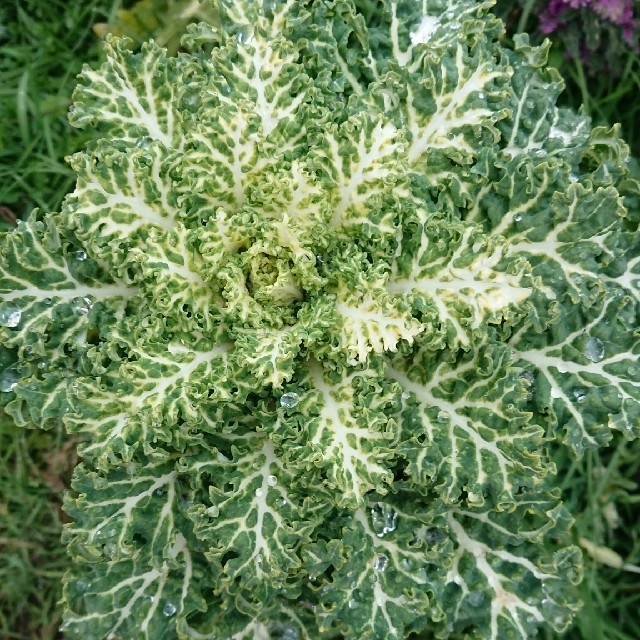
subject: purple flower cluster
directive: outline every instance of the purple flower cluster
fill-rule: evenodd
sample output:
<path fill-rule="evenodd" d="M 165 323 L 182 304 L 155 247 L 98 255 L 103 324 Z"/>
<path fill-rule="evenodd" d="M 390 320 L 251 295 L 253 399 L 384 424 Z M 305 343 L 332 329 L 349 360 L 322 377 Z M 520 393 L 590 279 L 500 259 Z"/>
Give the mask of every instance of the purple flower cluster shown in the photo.
<path fill-rule="evenodd" d="M 539 15 L 540 29 L 542 33 L 547 34 L 554 32 L 565 22 L 565 15 L 568 10 L 587 8 L 595 13 L 610 23 L 621 27 L 623 37 L 629 44 L 633 45 L 633 36 L 636 25 L 633 12 L 632 0 L 551 0 Z"/>

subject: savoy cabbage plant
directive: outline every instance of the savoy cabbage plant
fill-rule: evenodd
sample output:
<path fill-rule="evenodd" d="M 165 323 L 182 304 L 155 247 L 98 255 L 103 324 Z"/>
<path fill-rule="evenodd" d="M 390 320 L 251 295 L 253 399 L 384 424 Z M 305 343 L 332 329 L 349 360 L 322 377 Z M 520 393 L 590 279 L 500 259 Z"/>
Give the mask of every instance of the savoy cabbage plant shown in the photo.
<path fill-rule="evenodd" d="M 263 639 L 526 638 L 545 628 L 563 632 L 579 607 L 573 586 L 581 580 L 581 555 L 572 542 L 570 516 L 560 497 L 553 455 L 563 447 L 579 455 L 607 443 L 614 429 L 635 438 L 640 430 L 638 184 L 630 175 L 626 147 L 615 130 L 593 129 L 585 116 L 554 106 L 563 82 L 546 64 L 547 45 L 535 49 L 521 36 L 512 50 L 501 45 L 502 23 L 489 13 L 490 0 L 217 0 L 218 24 L 192 26 L 174 58 L 151 42 L 132 53 L 126 39 L 106 38 L 106 63 L 82 72 L 70 116 L 73 125 L 94 131 L 93 142 L 70 159 L 78 183 L 59 212 L 36 211 L 0 240 L 1 395 L 5 409 L 18 424 L 47 428 L 61 421 L 77 441 L 81 458 L 65 507 L 72 519 L 64 535 L 75 564 L 64 585 L 65 637 L 88 639 Z"/>

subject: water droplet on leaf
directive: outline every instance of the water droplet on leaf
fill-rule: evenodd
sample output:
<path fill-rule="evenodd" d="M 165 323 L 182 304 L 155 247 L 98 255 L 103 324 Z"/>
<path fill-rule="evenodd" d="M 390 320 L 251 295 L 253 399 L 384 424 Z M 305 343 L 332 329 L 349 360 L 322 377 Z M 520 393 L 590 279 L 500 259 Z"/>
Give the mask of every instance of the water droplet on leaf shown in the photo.
<path fill-rule="evenodd" d="M 295 407 L 299 403 L 300 399 L 297 393 L 293 392 L 289 392 L 282 395 L 280 399 L 280 405 L 284 408 L 289 409 Z"/>
<path fill-rule="evenodd" d="M 398 517 L 396 511 L 389 505 L 385 503 L 379 502 L 374 504 L 370 510 L 372 528 L 378 537 L 382 537 L 387 534 L 392 532 L 396 529 Z"/>
<path fill-rule="evenodd" d="M 432 528 L 428 528 L 424 534 L 425 541 L 430 545 L 433 545 L 439 542 L 444 541 L 447 537 L 447 533 L 441 529 L 433 527 Z"/>
<path fill-rule="evenodd" d="M 277 484 L 277 477 L 274 475 L 270 475 L 268 476 L 267 477 L 267 483 L 268 485 L 273 487 L 274 486 Z"/>
<path fill-rule="evenodd" d="M 164 606 L 162 610 L 163 615 L 167 617 L 171 617 L 172 616 L 176 613 L 177 609 L 175 605 L 171 602 L 167 601 Z"/>
<path fill-rule="evenodd" d="M 255 490 L 255 496 L 259 498 L 263 496 L 264 494 L 264 492 L 262 488 L 259 488 Z"/>
<path fill-rule="evenodd" d="M 587 394 L 585 390 L 583 389 L 574 389 L 573 392 L 574 398 L 575 398 L 577 402 L 583 402 L 585 399 Z"/>
<path fill-rule="evenodd" d="M 20 377 L 15 369 L 11 368 L 4 370 L 0 375 L 0 391 L 7 393 L 13 391 L 18 384 Z"/>
<path fill-rule="evenodd" d="M 244 44 L 251 44 L 254 38 L 254 29 L 247 27 L 243 27 L 238 30 L 236 35 L 238 42 Z"/>
<path fill-rule="evenodd" d="M 590 337 L 587 341 L 585 345 L 584 352 L 585 357 L 586 357 L 593 362 L 599 362 L 603 360 L 604 356 L 604 346 L 601 340 L 596 337 Z"/>
<path fill-rule="evenodd" d="M 373 565 L 374 569 L 381 572 L 387 568 L 388 564 L 388 557 L 384 554 L 380 554 L 375 557 Z"/>
<path fill-rule="evenodd" d="M 137 148 L 144 149 L 148 149 L 151 145 L 153 141 L 152 138 L 151 138 L 147 136 L 143 136 L 138 139 L 135 145 Z M 85 257 L 86 259 L 86 254 Z"/>
<path fill-rule="evenodd" d="M 83 580 L 78 580 L 75 584 L 76 590 L 81 593 L 86 593 L 91 586 L 91 583 L 88 582 Z"/>
<path fill-rule="evenodd" d="M 80 315 L 87 315 L 93 306 L 93 302 L 87 297 L 83 297 L 81 298 L 74 298 L 72 301 L 72 310 L 75 314 Z"/>
<path fill-rule="evenodd" d="M 21 310 L 16 305 L 10 304 L 0 306 L 0 325 L 9 328 L 14 328 L 18 326 L 20 322 L 22 314 Z"/>

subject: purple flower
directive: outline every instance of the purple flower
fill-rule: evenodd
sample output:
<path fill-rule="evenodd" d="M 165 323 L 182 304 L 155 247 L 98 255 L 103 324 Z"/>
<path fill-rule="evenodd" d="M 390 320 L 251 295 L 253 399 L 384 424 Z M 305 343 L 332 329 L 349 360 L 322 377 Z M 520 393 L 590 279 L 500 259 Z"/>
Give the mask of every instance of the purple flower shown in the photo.
<path fill-rule="evenodd" d="M 592 4 L 592 9 L 602 17 L 612 23 L 622 27 L 623 38 L 629 42 L 632 42 L 634 30 L 636 26 L 636 22 L 633 15 L 632 0 L 598 0 Z"/>
<path fill-rule="evenodd" d="M 542 33 L 547 34 L 551 33 L 557 29 L 561 17 L 567 8 L 565 0 L 551 0 L 539 16 L 539 27 Z"/>
<path fill-rule="evenodd" d="M 592 7 L 595 12 L 611 22 L 619 25 L 633 20 L 633 13 L 631 4 L 631 0 L 600 0 L 593 3 Z"/>
<path fill-rule="evenodd" d="M 539 15 L 539 27 L 541 32 L 545 34 L 551 33 L 566 24 L 565 15 L 569 10 L 587 8 L 611 23 L 622 27 L 623 38 L 629 43 L 633 44 L 634 31 L 637 25 L 633 13 L 632 0 L 551 0 Z"/>
<path fill-rule="evenodd" d="M 593 0 L 551 0 L 539 16 L 540 29 L 543 34 L 548 34 L 556 30 L 562 22 L 563 14 L 569 9 L 577 9 L 589 6 Z"/>
<path fill-rule="evenodd" d="M 632 4 L 632 0 L 600 0 L 593 5 L 593 10 L 606 19 L 615 24 L 625 26 L 629 26 L 633 29 L 634 24 Z"/>

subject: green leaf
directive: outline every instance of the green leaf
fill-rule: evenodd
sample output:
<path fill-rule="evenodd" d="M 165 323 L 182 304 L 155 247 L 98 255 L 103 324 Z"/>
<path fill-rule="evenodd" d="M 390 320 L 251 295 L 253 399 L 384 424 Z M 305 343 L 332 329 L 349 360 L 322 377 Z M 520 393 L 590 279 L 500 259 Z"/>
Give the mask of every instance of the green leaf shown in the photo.
<path fill-rule="evenodd" d="M 172 464 L 155 464 L 149 460 L 139 459 L 106 474 L 92 472 L 82 466 L 78 467 L 72 485 L 77 497 L 67 497 L 64 508 L 76 520 L 63 534 L 78 565 L 65 577 L 64 598 L 68 611 L 63 628 L 68 637 L 132 637 L 149 639 L 175 637 L 176 620 L 184 621 L 189 613 L 206 609 L 203 593 L 209 580 L 202 554 L 194 551 L 190 525 L 178 505 L 181 499 L 179 481 Z"/>
<path fill-rule="evenodd" d="M 545 477 L 552 468 L 543 455 L 543 430 L 535 424 L 529 424 L 530 414 L 523 410 L 528 393 L 527 380 L 510 362 L 510 351 L 500 344 L 489 344 L 465 353 L 430 352 L 426 350 L 416 350 L 415 357 L 405 360 L 397 356 L 385 374 L 403 389 L 403 403 L 397 419 L 404 431 L 400 448 L 407 465 L 407 473 L 418 487 L 433 487 L 447 504 L 457 504 L 464 493 L 469 504 L 480 507 L 487 501 L 500 509 L 511 508 L 519 502 L 518 494 L 522 487 L 536 488 L 544 486 Z M 406 361 L 413 363 L 406 370 Z"/>

